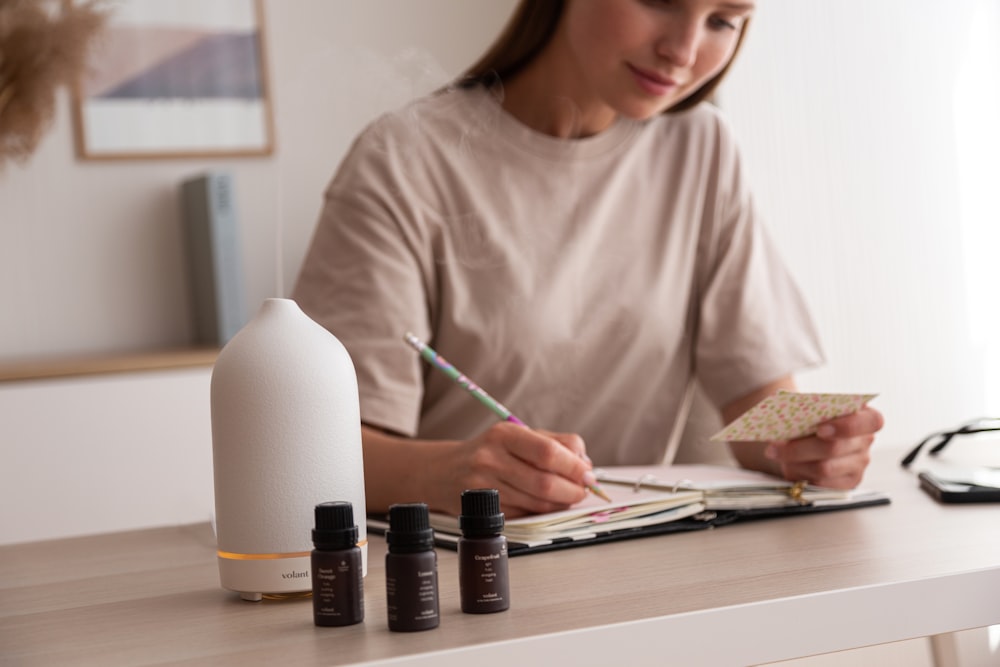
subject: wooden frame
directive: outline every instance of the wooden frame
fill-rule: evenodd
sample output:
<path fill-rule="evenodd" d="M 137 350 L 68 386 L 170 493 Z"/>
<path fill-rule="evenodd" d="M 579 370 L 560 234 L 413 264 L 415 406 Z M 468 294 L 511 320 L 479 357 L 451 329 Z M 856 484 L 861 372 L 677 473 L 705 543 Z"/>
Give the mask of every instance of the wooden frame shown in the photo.
<path fill-rule="evenodd" d="M 118 0 L 113 6 L 105 32 L 98 40 L 87 75 L 75 90 L 73 107 L 77 152 L 82 159 L 183 158 L 261 156 L 273 153 L 273 121 L 267 83 L 262 0 Z"/>

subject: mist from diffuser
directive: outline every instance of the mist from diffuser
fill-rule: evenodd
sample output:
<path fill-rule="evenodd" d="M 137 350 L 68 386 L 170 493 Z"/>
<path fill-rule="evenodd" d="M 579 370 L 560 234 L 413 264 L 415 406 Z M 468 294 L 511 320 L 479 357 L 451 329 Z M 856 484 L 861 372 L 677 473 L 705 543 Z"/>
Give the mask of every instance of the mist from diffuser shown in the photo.
<path fill-rule="evenodd" d="M 268 595 L 311 591 L 310 561 L 314 508 L 319 502 L 349 501 L 359 517 L 365 516 L 364 479 L 357 381 L 354 366 L 344 346 L 329 332 L 304 314 L 293 300 L 267 298 L 254 318 L 232 338 L 219 354 L 211 379 L 211 410 L 218 558 L 221 587 L 239 592 L 244 599 L 256 601 Z M 360 521 L 358 543 L 362 551 L 362 572 L 367 574 L 367 543 L 365 523 Z"/>

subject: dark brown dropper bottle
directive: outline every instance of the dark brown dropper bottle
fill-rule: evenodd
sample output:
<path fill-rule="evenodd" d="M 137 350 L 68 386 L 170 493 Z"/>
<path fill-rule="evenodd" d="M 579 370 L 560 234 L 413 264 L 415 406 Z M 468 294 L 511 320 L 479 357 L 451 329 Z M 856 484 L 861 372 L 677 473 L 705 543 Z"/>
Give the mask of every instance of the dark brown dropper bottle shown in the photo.
<path fill-rule="evenodd" d="M 385 565 L 388 625 L 390 630 L 406 632 L 431 629 L 439 626 L 439 608 L 437 566 L 437 557 L 433 547 L 433 532 L 430 527 L 428 506 L 423 503 L 393 504 L 389 509 L 389 528 L 386 533 L 387 551 Z"/>
<path fill-rule="evenodd" d="M 342 626 L 356 624 L 364 620 L 363 575 L 361 551 L 357 544 L 358 530 L 353 517 L 353 509 L 350 502 L 327 502 L 315 506 L 315 526 L 312 535 L 315 548 L 311 554 L 311 565 L 314 621 L 316 626 Z"/>
<path fill-rule="evenodd" d="M 462 611 L 466 613 L 489 613 L 507 610 L 510 605 L 507 538 L 501 534 L 504 526 L 504 516 L 500 510 L 499 492 L 494 489 L 465 490 L 461 497 L 462 512 L 459 519 L 462 535 L 458 542 L 459 580 Z"/>

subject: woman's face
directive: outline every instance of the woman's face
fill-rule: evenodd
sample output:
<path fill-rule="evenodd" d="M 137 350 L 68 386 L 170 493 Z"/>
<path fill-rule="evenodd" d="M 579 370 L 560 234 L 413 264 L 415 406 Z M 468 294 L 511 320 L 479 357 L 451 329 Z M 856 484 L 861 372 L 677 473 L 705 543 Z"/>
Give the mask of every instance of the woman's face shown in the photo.
<path fill-rule="evenodd" d="M 637 119 L 649 118 L 667 109 L 694 92 L 723 69 L 732 57 L 745 21 L 754 9 L 754 0 L 568 0 L 557 37 L 568 50 L 569 71 L 564 74 L 574 79 L 584 107 L 596 105 L 614 113 Z"/>

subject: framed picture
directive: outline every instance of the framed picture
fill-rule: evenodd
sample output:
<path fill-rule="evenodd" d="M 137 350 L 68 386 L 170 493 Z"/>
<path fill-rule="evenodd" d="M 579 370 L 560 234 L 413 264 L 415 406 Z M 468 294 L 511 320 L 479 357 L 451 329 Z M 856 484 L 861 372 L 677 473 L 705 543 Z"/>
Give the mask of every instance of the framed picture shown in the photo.
<path fill-rule="evenodd" d="M 109 20 L 94 49 L 89 68 L 74 94 L 74 115 L 78 154 L 85 159 L 241 156 L 269 155 L 273 150 L 273 124 L 267 86 L 261 0 L 115 0 L 109 3 Z"/>

